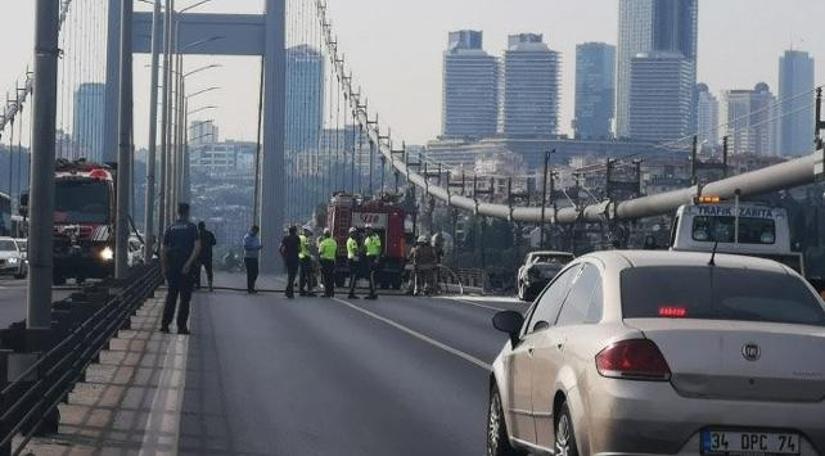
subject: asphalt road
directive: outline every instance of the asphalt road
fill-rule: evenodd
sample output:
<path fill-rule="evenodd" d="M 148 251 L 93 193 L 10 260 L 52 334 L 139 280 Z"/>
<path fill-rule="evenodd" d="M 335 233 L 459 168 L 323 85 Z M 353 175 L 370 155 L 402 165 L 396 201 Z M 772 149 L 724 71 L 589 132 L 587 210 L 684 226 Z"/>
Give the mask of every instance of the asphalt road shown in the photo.
<path fill-rule="evenodd" d="M 0 279 L 0 328 L 7 328 L 11 323 L 23 320 L 26 316 L 27 280 L 19 280 L 4 277 Z M 57 301 L 68 297 L 72 291 L 67 289 L 54 289 L 53 294 L 53 301 Z"/>
<path fill-rule="evenodd" d="M 511 300 L 452 300 L 393 296 L 374 301 L 313 298 L 286 299 L 281 295 L 220 291 L 196 294 L 188 344 L 178 444 L 179 455 L 203 455 L 478 455 L 484 452 L 489 366 L 506 338 L 491 327 L 490 318 L 499 309 L 525 309 L 524 305 Z M 241 285 L 242 277 L 220 276 L 217 285 Z M 264 279 L 263 287 L 283 285 Z"/>

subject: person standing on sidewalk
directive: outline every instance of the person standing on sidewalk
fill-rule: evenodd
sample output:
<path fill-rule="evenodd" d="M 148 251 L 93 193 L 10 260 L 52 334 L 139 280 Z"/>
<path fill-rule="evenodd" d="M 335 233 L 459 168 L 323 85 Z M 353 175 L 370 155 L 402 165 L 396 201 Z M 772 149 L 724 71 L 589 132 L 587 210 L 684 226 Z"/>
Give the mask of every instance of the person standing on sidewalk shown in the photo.
<path fill-rule="evenodd" d="M 168 288 L 164 309 L 161 329 L 162 333 L 169 333 L 169 326 L 175 316 L 179 296 L 181 304 L 177 310 L 177 320 L 178 334 L 189 335 L 188 323 L 191 299 L 194 279 L 193 274 L 193 267 L 198 259 L 201 246 L 197 227 L 189 221 L 190 207 L 187 203 L 181 203 L 178 208 L 178 219 L 175 223 L 168 227 L 164 235 L 161 254 L 161 263 L 162 273 L 166 277 Z"/>
<path fill-rule="evenodd" d="M 263 247 L 259 237 L 260 228 L 255 224 L 243 238 L 244 256 L 244 261 L 247 277 L 247 290 L 249 294 L 253 294 L 257 293 L 256 288 L 256 283 L 259 273 L 259 254 Z"/>
<path fill-rule="evenodd" d="M 373 300 L 377 299 L 375 280 L 375 275 L 379 266 L 381 254 L 383 250 L 381 238 L 369 224 L 366 228 L 366 235 L 364 241 L 364 248 L 366 256 L 365 272 L 369 281 L 370 293 L 366 299 Z"/>
<path fill-rule="evenodd" d="M 324 291 L 324 297 L 332 298 L 335 294 L 335 265 L 337 256 L 338 246 L 337 241 L 333 238 L 329 229 L 325 229 L 321 240 L 318 245 L 320 264 L 321 262 Z"/>
<path fill-rule="evenodd" d="M 298 270 L 300 264 L 299 259 L 299 255 L 301 243 L 299 236 L 297 234 L 297 227 L 291 226 L 288 231 L 288 233 L 281 242 L 280 250 L 287 272 L 287 282 L 285 294 L 288 299 L 294 299 L 294 291 L 295 281 Z"/>
<path fill-rule="evenodd" d="M 205 222 L 201 221 L 198 225 L 198 230 L 202 248 L 199 257 L 196 276 L 197 278 L 197 289 L 201 289 L 201 268 L 206 270 L 209 291 L 213 292 L 213 247 L 217 244 L 215 235 L 210 231 L 206 229 Z"/>

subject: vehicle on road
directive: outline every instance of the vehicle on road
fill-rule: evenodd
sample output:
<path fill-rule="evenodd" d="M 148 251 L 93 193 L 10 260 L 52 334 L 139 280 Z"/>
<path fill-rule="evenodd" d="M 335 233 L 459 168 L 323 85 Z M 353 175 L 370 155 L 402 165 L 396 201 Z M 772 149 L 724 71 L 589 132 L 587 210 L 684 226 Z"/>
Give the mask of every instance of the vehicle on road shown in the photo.
<path fill-rule="evenodd" d="M 716 197 L 699 197 L 696 204 L 684 205 L 678 209 L 671 232 L 671 250 L 678 251 L 711 252 L 716 248 L 716 252 L 752 256 L 770 259 L 785 264 L 801 274 L 805 274 L 804 259 L 803 253 L 793 251 L 791 243 L 791 234 L 787 210 L 762 204 L 750 203 L 721 202 Z"/>
<path fill-rule="evenodd" d="M 17 279 L 22 279 L 28 276 L 28 264 L 25 256 L 25 252 L 21 251 L 15 239 L 10 237 L 0 237 L 0 275 L 8 276 L 12 276 Z"/>
<path fill-rule="evenodd" d="M 335 277 L 336 286 L 342 286 L 349 274 L 349 269 L 346 250 L 346 243 L 351 227 L 361 231 L 370 226 L 381 239 L 382 255 L 375 276 L 376 284 L 383 289 L 391 288 L 400 289 L 404 280 L 406 260 L 407 244 L 406 220 L 408 215 L 403 206 L 388 196 L 367 200 L 358 195 L 337 192 L 332 198 L 327 209 L 327 225 L 338 244 L 339 249 Z"/>
<path fill-rule="evenodd" d="M 79 283 L 88 278 L 105 278 L 111 276 L 114 270 L 116 200 L 116 170 L 107 165 L 80 160 L 72 161 L 60 159 L 56 162 L 55 185 L 54 238 L 53 244 L 54 258 L 53 281 L 57 285 L 65 284 L 67 279 L 73 278 Z M 21 215 L 27 215 L 28 195 L 24 193 L 21 197 Z"/>
<path fill-rule="evenodd" d="M 665 454 L 718 456 L 738 454 L 759 455 L 825 455 L 825 304 L 812 287 L 792 269 L 775 261 L 743 256 L 658 251 L 609 251 L 586 255 L 570 263 L 543 292 L 523 318 L 519 312 L 501 312 L 494 317 L 493 325 L 511 336 L 493 364 L 490 381 L 488 456 L 518 455 L 525 450 L 567 455 L 598 455 Z"/>
<path fill-rule="evenodd" d="M 518 298 L 524 301 L 532 301 L 556 275 L 567 264 L 576 257 L 571 253 L 554 251 L 536 251 L 527 254 L 523 264 L 519 269 L 517 275 L 517 288 Z"/>

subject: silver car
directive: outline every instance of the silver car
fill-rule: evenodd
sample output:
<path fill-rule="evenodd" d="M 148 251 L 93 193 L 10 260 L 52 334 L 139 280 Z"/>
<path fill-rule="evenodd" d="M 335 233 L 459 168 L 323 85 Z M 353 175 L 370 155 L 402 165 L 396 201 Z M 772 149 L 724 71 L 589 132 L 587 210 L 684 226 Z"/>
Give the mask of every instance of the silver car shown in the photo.
<path fill-rule="evenodd" d="M 777 262 L 747 257 L 700 253 L 611 251 L 588 255 L 572 262 L 550 284 L 525 315 L 507 311 L 494 316 L 494 325 L 511 336 L 492 366 L 487 451 L 490 456 L 517 455 L 527 451 L 563 455 L 808 455 L 825 454 L 825 303 L 797 273 Z"/>
<path fill-rule="evenodd" d="M 14 239 L 10 237 L 0 237 L 0 275 L 11 276 L 17 279 L 22 279 L 26 277 L 28 272 L 28 267 L 25 252 L 21 251 Z"/>

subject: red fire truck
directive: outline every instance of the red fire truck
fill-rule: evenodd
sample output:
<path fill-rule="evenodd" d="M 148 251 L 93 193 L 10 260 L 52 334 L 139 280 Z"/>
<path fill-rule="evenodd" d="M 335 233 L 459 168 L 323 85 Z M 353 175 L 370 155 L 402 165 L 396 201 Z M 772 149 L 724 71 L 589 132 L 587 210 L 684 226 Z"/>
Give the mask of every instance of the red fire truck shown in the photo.
<path fill-rule="evenodd" d="M 114 268 L 116 204 L 115 191 L 116 170 L 110 166 L 81 160 L 69 161 L 61 159 L 57 161 L 55 171 L 55 201 L 53 246 L 54 250 L 54 284 L 63 285 L 68 278 L 73 278 L 79 283 L 88 278 L 104 278 L 112 275 Z M 27 213 L 28 195 L 22 195 L 21 200 L 21 213 Z"/>
<path fill-rule="evenodd" d="M 327 216 L 327 226 L 331 231 L 339 246 L 338 257 L 336 268 L 336 284 L 341 287 L 349 273 L 347 261 L 346 243 L 350 228 L 354 227 L 362 233 L 370 225 L 382 240 L 383 254 L 376 276 L 376 283 L 382 288 L 400 289 L 403 281 L 404 268 L 406 263 L 407 234 L 405 228 L 407 213 L 399 204 L 388 197 L 370 200 L 363 200 L 357 195 L 339 193 L 334 195 L 328 207 Z"/>

